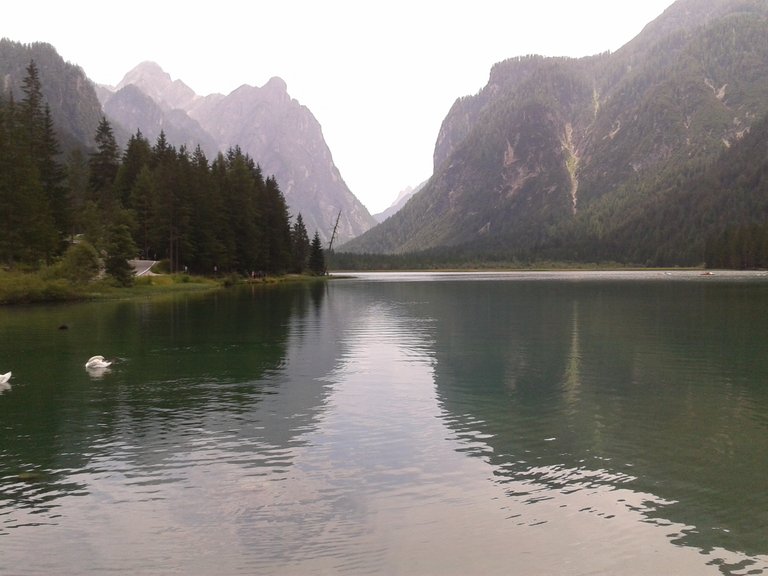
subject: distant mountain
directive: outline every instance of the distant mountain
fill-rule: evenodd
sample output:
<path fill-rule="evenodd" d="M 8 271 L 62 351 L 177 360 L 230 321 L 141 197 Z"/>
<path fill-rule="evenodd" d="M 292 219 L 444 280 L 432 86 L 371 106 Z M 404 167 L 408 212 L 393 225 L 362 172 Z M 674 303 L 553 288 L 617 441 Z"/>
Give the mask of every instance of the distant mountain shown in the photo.
<path fill-rule="evenodd" d="M 129 136 L 135 134 L 139 129 L 150 142 L 154 143 L 163 131 L 167 140 L 177 146 L 185 145 L 191 152 L 198 144 L 209 158 L 214 158 L 220 149 L 213 137 L 183 110 L 165 107 L 152 98 L 136 85 L 127 84 L 113 93 L 102 89 L 100 93 L 102 99 L 104 111 L 108 117 L 123 127 Z M 126 142 L 120 142 L 124 146 Z"/>
<path fill-rule="evenodd" d="M 153 100 L 165 108 L 187 110 L 200 98 L 193 90 L 180 80 L 172 80 L 171 76 L 167 73 L 156 63 L 146 60 L 127 73 L 116 88 L 117 91 L 128 86 L 134 86 L 138 88 Z"/>
<path fill-rule="evenodd" d="M 405 206 L 408 201 L 426 185 L 425 181 L 416 187 L 415 189 L 410 186 L 400 192 L 394 202 L 385 210 L 379 213 L 373 215 L 377 222 L 381 223 L 396 213 Z"/>
<path fill-rule="evenodd" d="M 38 69 L 44 98 L 50 107 L 57 135 L 64 151 L 77 146 L 91 147 L 102 112 L 94 86 L 80 67 L 64 61 L 51 44 L 41 43 L 23 44 L 3 38 L 0 42 L 0 94 L 5 98 L 10 92 L 17 101 L 23 97 L 22 84 L 28 66 L 33 59 Z"/>
<path fill-rule="evenodd" d="M 338 217 L 337 242 L 344 242 L 370 229 L 376 222 L 343 181 L 322 134 L 320 125 L 310 111 L 289 96 L 285 82 L 275 77 L 261 88 L 244 85 L 227 95 L 215 94 L 204 97 L 198 96 L 182 82 L 174 80 L 155 63 L 145 61 L 126 74 L 114 94 L 106 93 L 105 109 L 124 126 L 140 128 L 146 137 L 152 138 L 163 129 L 169 142 L 175 145 L 183 143 L 193 149 L 193 143 L 200 143 L 206 154 L 212 157 L 216 150 L 224 151 L 232 146 L 238 146 L 260 164 L 265 174 L 274 175 L 294 215 L 301 213 L 310 234 L 317 230 L 324 241 L 328 242 Z"/>
<path fill-rule="evenodd" d="M 308 231 L 319 230 L 324 240 L 328 240 L 337 218 L 341 212 L 336 241 L 342 242 L 357 236 L 374 226 L 376 222 L 366 209 L 349 190 L 333 161 L 332 155 L 323 137 L 320 124 L 308 109 L 289 96 L 285 82 L 279 78 L 272 78 L 261 88 L 244 85 L 223 98 L 204 101 L 189 112 L 221 143 L 238 144 L 260 164 L 267 174 L 274 174 L 293 213 L 301 212 Z"/>
<path fill-rule="evenodd" d="M 444 121 L 435 145 L 433 178 L 402 210 L 382 224 L 341 248 L 351 252 L 402 253 L 443 249 L 501 259 L 611 260 L 645 264 L 693 264 L 702 262 L 706 238 L 734 222 L 768 218 L 768 202 L 761 200 L 730 207 L 728 222 L 717 209 L 729 200 L 698 199 L 690 190 L 728 150 L 737 147 L 757 122 L 768 114 L 768 4 L 760 0 L 679 0 L 619 51 L 580 59 L 532 57 L 514 58 L 494 65 L 488 84 L 476 95 L 458 99 Z"/>

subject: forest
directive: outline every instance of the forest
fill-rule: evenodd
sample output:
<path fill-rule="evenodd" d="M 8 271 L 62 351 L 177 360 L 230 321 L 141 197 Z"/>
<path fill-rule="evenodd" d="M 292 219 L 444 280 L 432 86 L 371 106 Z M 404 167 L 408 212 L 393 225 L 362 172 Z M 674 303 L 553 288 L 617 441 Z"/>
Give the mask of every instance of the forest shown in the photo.
<path fill-rule="evenodd" d="M 0 95 L 0 243 L 0 264 L 7 270 L 32 270 L 59 265 L 63 275 L 74 282 L 86 282 L 103 270 L 119 285 L 129 285 L 133 279 L 128 259 L 139 258 L 163 261 L 168 271 L 204 275 L 256 275 L 311 272 L 323 274 L 325 265 L 318 234 L 310 241 L 300 213 L 292 220 L 284 197 L 274 177 L 265 177 L 256 162 L 236 146 L 210 161 L 199 147 L 192 151 L 170 145 L 162 132 L 155 143 L 151 143 L 138 131 L 130 139 L 124 151 L 118 149 L 111 124 L 102 116 L 95 136 L 96 148 L 89 152 L 75 146 L 64 154 L 58 141 L 49 106 L 43 99 L 38 67 L 31 60 L 22 85 L 23 96 L 17 102 L 11 93 Z"/>

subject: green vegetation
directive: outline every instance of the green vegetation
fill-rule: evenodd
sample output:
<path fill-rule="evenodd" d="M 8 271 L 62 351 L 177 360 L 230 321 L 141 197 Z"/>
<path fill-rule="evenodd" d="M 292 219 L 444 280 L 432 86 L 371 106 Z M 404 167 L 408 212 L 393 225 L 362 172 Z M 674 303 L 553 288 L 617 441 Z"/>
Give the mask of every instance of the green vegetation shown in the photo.
<path fill-rule="evenodd" d="M 326 274 L 326 266 L 325 259 L 319 234 L 316 232 L 310 245 L 308 264 L 309 269 L 311 273 L 317 276 Z"/>
<path fill-rule="evenodd" d="M 287 205 L 275 179 L 263 176 L 260 167 L 237 147 L 209 162 L 199 147 L 193 152 L 171 146 L 162 132 L 153 146 L 137 131 L 121 154 L 109 122 L 102 117 L 95 134 L 95 149 L 87 155 L 75 147 L 64 162 L 40 83 L 37 65 L 31 60 L 22 84 L 23 98 L 17 102 L 12 93 L 0 94 L 0 241 L 0 265 L 5 270 L 0 279 L 0 303 L 77 299 L 111 287 L 130 287 L 136 280 L 128 260 L 139 257 L 167 261 L 167 272 L 220 277 L 231 283 L 245 277 L 260 278 L 288 273 L 301 274 L 322 255 L 322 248 L 311 248 L 300 213 L 291 228 Z"/>

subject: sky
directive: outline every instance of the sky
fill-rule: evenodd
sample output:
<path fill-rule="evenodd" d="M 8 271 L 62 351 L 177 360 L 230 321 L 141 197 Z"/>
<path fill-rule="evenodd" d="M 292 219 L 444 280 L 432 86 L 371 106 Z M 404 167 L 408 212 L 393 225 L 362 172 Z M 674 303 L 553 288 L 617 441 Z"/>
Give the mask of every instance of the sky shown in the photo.
<path fill-rule="evenodd" d="M 99 0 L 38 0 L 4 5 L 0 36 L 17 42 L 50 42 L 64 59 L 80 66 L 95 83 L 116 85 L 131 68 L 148 59 L 157 63 L 174 79 L 180 79 L 199 94 L 228 93 L 242 85 L 262 86 L 274 75 L 286 81 L 290 96 L 308 108 L 320 123 L 335 163 L 351 191 L 373 214 L 385 210 L 405 187 L 416 186 L 431 176 L 433 148 L 443 120 L 458 97 L 476 94 L 486 83 L 493 63 L 526 54 L 580 57 L 620 48 L 672 4 L 672 0 L 531 0 L 269 0 L 219 0 L 215 2 L 168 0 Z"/>

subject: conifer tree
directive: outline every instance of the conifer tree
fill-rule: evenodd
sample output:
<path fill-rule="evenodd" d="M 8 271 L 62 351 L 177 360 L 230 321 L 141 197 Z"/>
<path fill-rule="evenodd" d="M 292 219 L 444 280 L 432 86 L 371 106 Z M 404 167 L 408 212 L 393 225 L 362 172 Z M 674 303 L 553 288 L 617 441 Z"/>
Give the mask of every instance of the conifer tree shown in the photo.
<path fill-rule="evenodd" d="M 90 171 L 90 185 L 93 200 L 103 208 L 112 207 L 114 200 L 113 189 L 119 166 L 119 152 L 112 128 L 106 117 L 102 116 L 96 132 L 95 139 L 97 150 L 91 154 L 89 161 Z"/>
<path fill-rule="evenodd" d="M 134 236 L 137 241 L 143 257 L 149 259 L 154 259 L 154 255 L 150 250 L 150 226 L 152 214 L 152 204 L 154 195 L 152 174 L 148 165 L 144 165 L 141 169 L 131 188 L 129 199 L 129 203 L 134 214 L 134 219 L 136 223 L 134 230 Z"/>
<path fill-rule="evenodd" d="M 265 201 L 266 229 L 269 246 L 268 271 L 275 273 L 284 272 L 290 268 L 292 259 L 291 234 L 289 211 L 283 195 L 275 179 L 272 175 L 265 181 Z"/>
<path fill-rule="evenodd" d="M 105 244 L 107 252 L 107 256 L 105 260 L 105 272 L 114 279 L 119 286 L 128 286 L 132 285 L 134 278 L 133 269 L 128 260 L 134 258 L 137 250 L 132 238 L 128 225 L 120 223 L 111 228 L 108 233 L 107 239 Z"/>
<path fill-rule="evenodd" d="M 326 271 L 325 264 L 325 258 L 319 233 L 316 231 L 310 246 L 308 266 L 312 274 L 317 275 L 324 275 Z"/>
<path fill-rule="evenodd" d="M 63 243 L 72 225 L 72 213 L 66 186 L 67 173 L 65 167 L 58 161 L 61 151 L 54 129 L 50 106 L 46 103 L 43 114 L 43 120 L 40 134 L 38 164 L 42 186 L 48 201 L 51 214 L 58 238 L 63 250 Z"/>
<path fill-rule="evenodd" d="M 66 180 L 68 192 L 67 200 L 70 217 L 70 224 L 69 235 L 73 237 L 77 234 L 84 232 L 86 223 L 84 214 L 86 209 L 86 205 L 89 200 L 89 170 L 87 158 L 80 148 L 73 148 L 68 155 L 66 165 Z"/>
<path fill-rule="evenodd" d="M 18 263 L 37 264 L 50 259 L 58 246 L 48 204 L 40 181 L 38 167 L 30 146 L 31 136 L 22 108 L 11 99 L 0 107 L 0 208 L 0 260 L 10 265 Z"/>
<path fill-rule="evenodd" d="M 21 153 L 26 155 L 35 167 L 38 173 L 29 175 L 38 182 L 42 196 L 34 198 L 35 208 L 35 234 L 34 241 L 45 253 L 46 260 L 63 249 L 62 241 L 67 228 L 66 201 L 63 185 L 64 173 L 56 158 L 60 152 L 53 125 L 50 109 L 44 102 L 38 68 L 33 59 L 27 67 L 22 86 L 24 97 L 18 109 L 20 131 L 17 136 L 17 145 L 22 147 Z"/>
<path fill-rule="evenodd" d="M 307 260 L 310 249 L 310 243 L 301 212 L 299 213 L 293 225 L 291 234 L 292 254 L 292 269 L 294 273 L 301 274 L 307 265 Z"/>
<path fill-rule="evenodd" d="M 131 203 L 131 190 L 135 182 L 143 168 L 150 165 L 152 160 L 152 151 L 151 146 L 147 139 L 143 136 L 139 129 L 136 134 L 131 136 L 125 149 L 115 183 L 116 193 L 124 207 L 132 208 Z"/>

